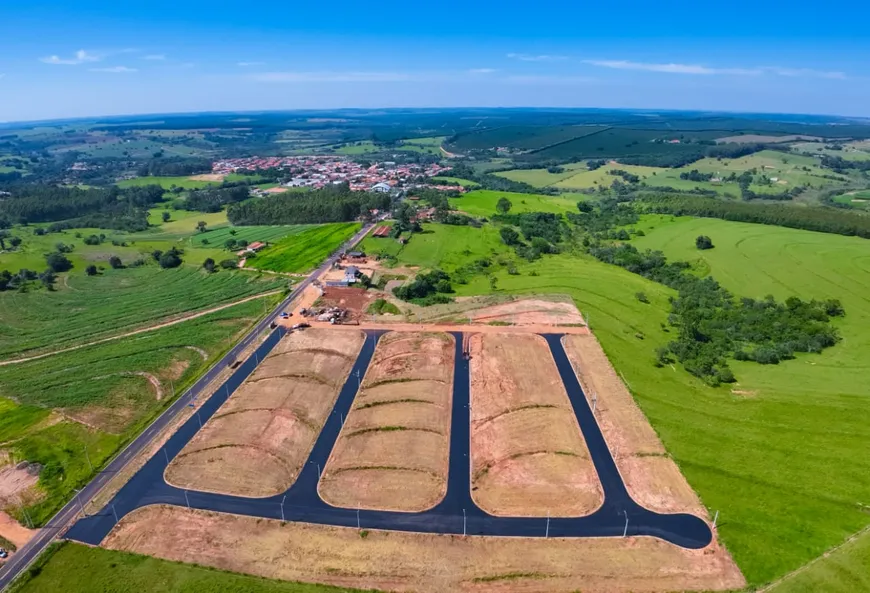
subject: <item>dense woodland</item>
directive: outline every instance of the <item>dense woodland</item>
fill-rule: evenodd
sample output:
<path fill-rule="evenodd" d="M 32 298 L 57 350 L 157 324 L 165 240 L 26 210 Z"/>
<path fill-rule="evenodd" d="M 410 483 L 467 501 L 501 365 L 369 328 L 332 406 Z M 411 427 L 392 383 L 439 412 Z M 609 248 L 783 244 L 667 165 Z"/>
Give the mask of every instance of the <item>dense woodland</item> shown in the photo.
<path fill-rule="evenodd" d="M 227 212 L 228 220 L 234 225 L 261 225 L 306 224 L 333 222 L 349 222 L 368 215 L 371 209 L 388 210 L 392 201 L 389 195 L 380 193 L 352 192 L 346 184 L 322 188 L 318 190 L 301 192 L 288 192 L 244 203 L 230 205 Z"/>

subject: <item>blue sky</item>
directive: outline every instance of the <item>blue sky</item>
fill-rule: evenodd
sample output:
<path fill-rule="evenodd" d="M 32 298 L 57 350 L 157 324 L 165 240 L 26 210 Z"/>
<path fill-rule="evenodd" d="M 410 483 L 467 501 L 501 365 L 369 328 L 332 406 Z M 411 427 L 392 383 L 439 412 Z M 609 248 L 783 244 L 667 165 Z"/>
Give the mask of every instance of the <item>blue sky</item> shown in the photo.
<path fill-rule="evenodd" d="M 138 113 L 356 107 L 529 106 L 658 108 L 810 113 L 870 116 L 870 36 L 866 32 L 870 8 L 864 0 L 846 0 L 830 10 L 823 3 L 768 2 L 690 3 L 665 0 L 657 2 L 486 2 L 443 0 L 439 2 L 358 1 L 290 2 L 163 1 L 127 2 L 41 0 L 37 3 L 5 2 L 0 12 L 0 121 Z"/>

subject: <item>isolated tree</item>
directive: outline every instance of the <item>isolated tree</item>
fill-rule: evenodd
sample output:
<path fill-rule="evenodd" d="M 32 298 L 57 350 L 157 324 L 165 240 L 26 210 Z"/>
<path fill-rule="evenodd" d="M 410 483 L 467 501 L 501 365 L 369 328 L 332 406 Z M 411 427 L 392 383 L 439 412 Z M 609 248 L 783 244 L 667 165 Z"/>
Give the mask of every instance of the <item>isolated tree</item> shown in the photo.
<path fill-rule="evenodd" d="M 238 264 L 237 260 L 231 259 L 225 259 L 220 262 L 220 267 L 226 269 L 233 269 L 237 268 Z"/>
<path fill-rule="evenodd" d="M 584 213 L 588 213 L 593 211 L 593 207 L 591 203 L 584 201 L 580 201 L 576 204 L 579 211 Z"/>
<path fill-rule="evenodd" d="M 197 230 L 202 233 L 206 232 L 207 228 L 207 223 L 204 221 L 198 221 L 196 227 Z"/>
<path fill-rule="evenodd" d="M 505 226 L 500 229 L 500 234 L 503 241 L 506 245 L 516 245 L 520 242 L 519 239 L 519 234 L 517 230 L 509 226 Z"/>
<path fill-rule="evenodd" d="M 39 279 L 48 290 L 53 290 L 54 284 L 56 280 L 56 276 L 53 270 L 47 268 L 43 273 L 39 275 Z"/>
<path fill-rule="evenodd" d="M 171 214 L 167 211 L 163 211 L 162 214 L 162 220 L 164 223 L 169 222 L 171 218 Z"/>
<path fill-rule="evenodd" d="M 96 265 L 92 264 L 86 267 L 85 271 L 88 276 L 93 276 L 97 275 L 98 271 Z"/>
<path fill-rule="evenodd" d="M 46 262 L 51 270 L 54 272 L 64 272 L 69 270 L 73 267 L 71 262 L 64 254 L 57 252 L 46 255 Z"/>
<path fill-rule="evenodd" d="M 114 255 L 109 258 L 108 262 L 110 266 L 114 269 L 118 269 L 123 268 L 123 264 L 121 259 L 117 256 Z"/>
<path fill-rule="evenodd" d="M 154 260 L 159 262 L 160 259 L 163 254 L 163 250 L 153 250 L 151 254 Z"/>
<path fill-rule="evenodd" d="M 233 229 L 232 229 L 229 231 L 230 235 L 235 236 L 237 234 L 237 230 Z"/>
<path fill-rule="evenodd" d="M 171 250 L 161 255 L 158 262 L 161 268 L 167 269 L 179 267 L 183 261 L 175 251 Z"/>
<path fill-rule="evenodd" d="M 226 241 L 225 244 L 226 249 L 231 251 L 235 250 L 237 246 L 237 242 L 236 240 L 231 238 Z"/>
<path fill-rule="evenodd" d="M 489 277 L 489 281 L 490 287 L 492 291 L 496 291 L 498 286 L 498 281 L 497 277 L 493 275 Z"/>
<path fill-rule="evenodd" d="M 496 208 L 499 213 L 505 214 L 511 210 L 512 206 L 512 202 L 505 197 L 501 197 L 496 204 Z"/>
<path fill-rule="evenodd" d="M 204 269 L 209 273 L 213 273 L 215 270 L 215 262 L 212 258 L 209 258 L 205 259 L 202 265 L 203 269 Z"/>
<path fill-rule="evenodd" d="M 695 243 L 697 249 L 702 250 L 712 249 L 714 246 L 709 236 L 702 235 L 697 237 Z"/>

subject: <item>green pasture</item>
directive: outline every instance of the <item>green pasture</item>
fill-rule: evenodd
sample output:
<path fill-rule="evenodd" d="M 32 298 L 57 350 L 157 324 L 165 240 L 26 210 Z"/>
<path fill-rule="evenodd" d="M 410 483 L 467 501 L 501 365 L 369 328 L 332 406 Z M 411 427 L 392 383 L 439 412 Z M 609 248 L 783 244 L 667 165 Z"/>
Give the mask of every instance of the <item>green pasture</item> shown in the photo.
<path fill-rule="evenodd" d="M 116 593 L 347 593 L 363 593 L 359 590 L 320 585 L 272 580 L 159 559 L 153 557 L 116 551 L 70 543 L 61 543 L 53 546 L 38 563 L 39 570 L 30 572 L 10 589 L 10 593 L 42 593 L 52 591 L 63 591 L 67 593 L 90 593 L 97 591 Z"/>
<path fill-rule="evenodd" d="M 334 153 L 351 156 L 356 156 L 379 152 L 383 149 L 370 141 L 362 141 L 354 143 L 342 145 L 334 150 Z"/>
<path fill-rule="evenodd" d="M 446 176 L 437 176 L 430 178 L 430 181 L 435 184 L 456 185 L 469 188 L 480 186 L 476 182 L 456 177 Z"/>
<path fill-rule="evenodd" d="M 870 190 L 859 190 L 861 191 L 850 192 L 834 197 L 833 200 L 839 203 L 847 205 L 853 208 L 866 209 L 870 209 Z"/>
<path fill-rule="evenodd" d="M 820 156 L 824 155 L 834 157 L 840 157 L 846 160 L 853 160 L 857 161 L 870 160 L 870 143 L 863 141 L 850 142 L 842 143 L 843 150 L 831 150 L 824 147 L 829 143 L 808 142 L 802 143 L 796 143 L 791 145 L 792 150 L 796 152 L 808 152 Z"/>
<path fill-rule="evenodd" d="M 432 223 L 425 223 L 422 232 L 411 235 L 407 244 L 402 245 L 392 238 L 374 238 L 370 236 L 363 241 L 361 248 L 369 254 L 382 253 L 397 256 L 399 264 L 424 268 L 440 268 L 451 271 L 460 266 L 478 259 L 491 256 L 495 252 L 501 252 L 506 249 L 496 228 L 490 225 L 478 229 L 468 226 L 457 226 Z"/>
<path fill-rule="evenodd" d="M 867 568 L 870 564 L 870 536 L 866 533 L 810 566 L 805 570 L 790 576 L 770 589 L 769 593 L 854 593 L 870 591 L 870 572 Z"/>
<path fill-rule="evenodd" d="M 574 163 L 561 166 L 564 170 L 562 173 L 551 173 L 546 169 L 519 169 L 494 173 L 496 175 L 518 182 L 526 183 L 536 187 L 548 187 L 567 179 L 577 174 L 582 171 L 587 171 L 585 164 L 579 163 Z"/>
<path fill-rule="evenodd" d="M 51 292 L 40 290 L 24 293 L 9 290 L 0 294 L 0 356 L 7 359 L 31 355 L 84 343 L 149 325 L 171 317 L 206 309 L 286 286 L 285 280 L 243 272 L 221 270 L 211 275 L 190 265 L 164 271 L 153 263 L 142 267 L 115 270 L 108 268 L 97 276 L 89 277 L 81 270 L 75 270 Z"/>
<path fill-rule="evenodd" d="M 467 193 L 458 198 L 449 198 L 451 207 L 474 216 L 491 216 L 497 213 L 496 206 L 499 199 L 505 197 L 512 202 L 511 213 L 534 212 L 544 212 L 561 213 L 577 210 L 576 206 L 577 200 L 556 195 L 557 196 L 505 192 L 489 190 L 476 190 Z"/>
<path fill-rule="evenodd" d="M 257 241 L 261 242 L 274 243 L 285 237 L 298 234 L 314 227 L 316 225 L 291 225 L 265 226 L 242 226 L 236 227 L 224 226 L 201 233 L 197 232 L 191 235 L 187 243 L 193 247 L 199 247 L 212 248 L 216 247 L 223 248 L 226 242 L 231 239 L 238 241 L 245 240 L 252 243 Z"/>
<path fill-rule="evenodd" d="M 0 366 L 0 410 L 4 411 L 0 425 L 0 436 L 7 441 L 3 448 L 9 451 L 15 461 L 27 460 L 43 465 L 39 487 L 46 495 L 28 505 L 27 512 L 33 523 L 43 523 L 94 475 L 91 466 L 98 469 L 130 438 L 136 434 L 172 400 L 172 395 L 184 390 L 238 338 L 240 332 L 263 314 L 264 309 L 277 301 L 277 296 L 265 302 L 257 300 L 166 328 L 29 362 Z M 148 373 L 159 381 L 164 397 L 158 401 L 154 386 L 146 378 L 133 373 Z M 44 423 L 50 409 L 64 413 L 63 422 Z M 19 507 L 11 510 L 20 520 L 24 515 Z"/>
<path fill-rule="evenodd" d="M 151 185 L 159 185 L 165 189 L 169 190 L 174 186 L 186 189 L 201 189 L 207 187 L 220 185 L 220 182 L 191 180 L 189 176 L 179 176 L 175 177 L 167 176 L 149 176 L 145 177 L 138 177 L 118 182 L 117 184 L 120 188 Z"/>
<path fill-rule="evenodd" d="M 360 228 L 359 223 L 335 223 L 309 227 L 300 232 L 284 238 L 267 248 L 248 260 L 247 266 L 276 272 L 290 273 L 307 272 L 316 266 L 357 232 Z"/>

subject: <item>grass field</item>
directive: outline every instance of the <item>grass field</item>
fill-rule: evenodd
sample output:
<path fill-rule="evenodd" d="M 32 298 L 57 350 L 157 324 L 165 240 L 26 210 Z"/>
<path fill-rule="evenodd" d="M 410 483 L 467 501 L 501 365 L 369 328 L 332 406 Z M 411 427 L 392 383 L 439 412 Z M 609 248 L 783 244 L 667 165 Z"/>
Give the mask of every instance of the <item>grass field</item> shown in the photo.
<path fill-rule="evenodd" d="M 396 241 L 388 238 L 381 239 L 368 237 L 361 243 L 361 249 L 370 254 L 384 253 L 397 256 L 401 264 L 426 268 L 440 268 L 451 270 L 479 258 L 491 256 L 495 252 L 503 252 L 506 248 L 502 242 L 499 234 L 494 227 L 487 225 L 480 229 L 467 226 L 456 226 L 428 223 L 423 225 L 424 232 L 414 234 L 406 245 L 402 245 Z"/>
<path fill-rule="evenodd" d="M 343 145 L 333 151 L 338 154 L 352 156 L 356 156 L 379 152 L 382 149 L 370 141 L 362 141 L 360 142 Z"/>
<path fill-rule="evenodd" d="M 337 223 L 310 227 L 297 234 L 287 237 L 258 253 L 256 257 L 248 261 L 248 266 L 271 271 L 289 273 L 305 272 L 313 268 L 358 231 L 361 226 L 357 223 Z"/>
<path fill-rule="evenodd" d="M 10 589 L 10 593 L 43 593 L 62 590 L 66 593 L 90 593 L 97 591 L 116 593 L 351 593 L 356 590 L 320 585 L 275 581 L 144 556 L 68 543 L 55 545 L 38 563 L 38 570 L 33 570 Z"/>
<path fill-rule="evenodd" d="M 166 189 L 170 189 L 173 185 L 185 189 L 199 189 L 207 187 L 220 185 L 220 182 L 216 182 L 192 180 L 187 176 L 170 177 L 168 176 L 149 176 L 147 177 L 139 177 L 122 181 L 117 183 L 118 187 L 124 188 L 129 187 L 152 185 L 159 185 Z"/>
<path fill-rule="evenodd" d="M 456 177 L 446 176 L 437 176 L 431 178 L 431 182 L 438 184 L 453 185 L 457 185 L 469 188 L 480 186 L 477 183 L 469 180 Z"/>
<path fill-rule="evenodd" d="M 40 476 L 40 488 L 47 496 L 29 502 L 28 512 L 34 523 L 43 523 L 72 496 L 73 490 L 85 484 L 93 475 L 90 463 L 97 469 L 122 445 L 172 400 L 173 391 L 179 393 L 225 350 L 241 331 L 261 315 L 267 305 L 274 304 L 276 297 L 265 302 L 258 300 L 235 306 L 216 313 L 132 338 L 84 348 L 34 361 L 0 367 L 3 420 L 0 424 L 3 447 L 11 452 L 14 459 L 40 463 L 45 468 Z M 151 383 L 151 378 L 158 383 L 162 397 L 158 399 L 157 386 Z M 56 422 L 40 422 L 54 415 Z"/>
<path fill-rule="evenodd" d="M 519 276 L 498 271 L 498 293 L 569 293 L 586 316 L 616 369 L 623 374 L 637 400 L 691 484 L 711 511 L 720 511 L 719 533 L 752 585 L 767 582 L 806 563 L 870 523 L 866 508 L 870 495 L 870 457 L 865 455 L 870 429 L 864 420 L 870 413 L 865 381 L 870 371 L 870 337 L 863 328 L 870 326 L 870 245 L 860 239 L 774 227 L 704 219 L 681 219 L 671 223 L 668 217 L 645 217 L 639 226 L 647 235 L 634 240 L 640 248 L 661 248 L 670 258 L 689 260 L 699 273 L 710 273 L 739 296 L 765 297 L 840 298 L 848 315 L 837 323 L 844 341 L 820 355 L 803 355 L 775 366 L 732 362 L 739 383 L 734 394 L 726 387 L 710 388 L 681 369 L 658 369 L 653 366 L 655 348 L 671 341 L 673 332 L 665 333 L 671 289 L 584 256 L 561 254 L 518 266 Z M 455 288 L 460 296 L 493 292 L 486 277 L 478 276 Z M 485 238 L 494 230 L 456 227 L 469 234 L 464 240 L 485 252 Z M 398 253 L 399 263 L 433 265 L 439 260 L 433 255 L 422 261 L 407 248 Z M 708 234 L 717 247 L 699 254 L 694 245 L 694 236 Z M 636 292 L 645 292 L 651 304 L 637 301 Z M 447 251 L 456 242 L 444 235 Z"/>
<path fill-rule="evenodd" d="M 515 193 L 487 190 L 476 190 L 467 193 L 458 198 L 450 198 L 449 201 L 452 207 L 474 216 L 491 216 L 497 213 L 496 205 L 501 196 L 509 199 L 512 204 L 511 213 L 534 212 L 544 212 L 561 213 L 577 210 L 576 206 L 577 200 L 560 196 Z"/>
<path fill-rule="evenodd" d="M 569 178 L 575 175 L 579 172 L 588 170 L 584 164 L 580 163 L 576 163 L 561 166 L 565 170 L 561 173 L 551 173 L 544 169 L 521 169 L 506 171 L 496 173 L 494 174 L 514 181 L 526 183 L 536 187 L 547 187 Z"/>
<path fill-rule="evenodd" d="M 314 227 L 310 225 L 285 225 L 283 226 L 244 226 L 234 227 L 224 226 L 202 233 L 195 233 L 188 240 L 188 244 L 195 247 L 223 247 L 228 239 L 240 240 L 247 240 L 250 244 L 256 241 L 274 243 L 286 237 L 298 234 Z"/>
<path fill-rule="evenodd" d="M 6 292 L 0 294 L 0 357 L 12 358 L 60 349 L 143 327 L 170 317 L 208 308 L 286 286 L 286 281 L 269 276 L 261 278 L 250 273 L 230 271 L 207 274 L 191 266 L 163 271 L 154 264 L 141 267 L 118 270 L 107 269 L 102 275 L 90 277 L 81 272 L 72 275 L 53 292 L 42 290 L 30 293 Z"/>
<path fill-rule="evenodd" d="M 870 535 L 864 534 L 801 572 L 790 577 L 770 589 L 768 593 L 853 593 L 870 591 L 870 573 L 867 569 L 870 564 Z"/>

